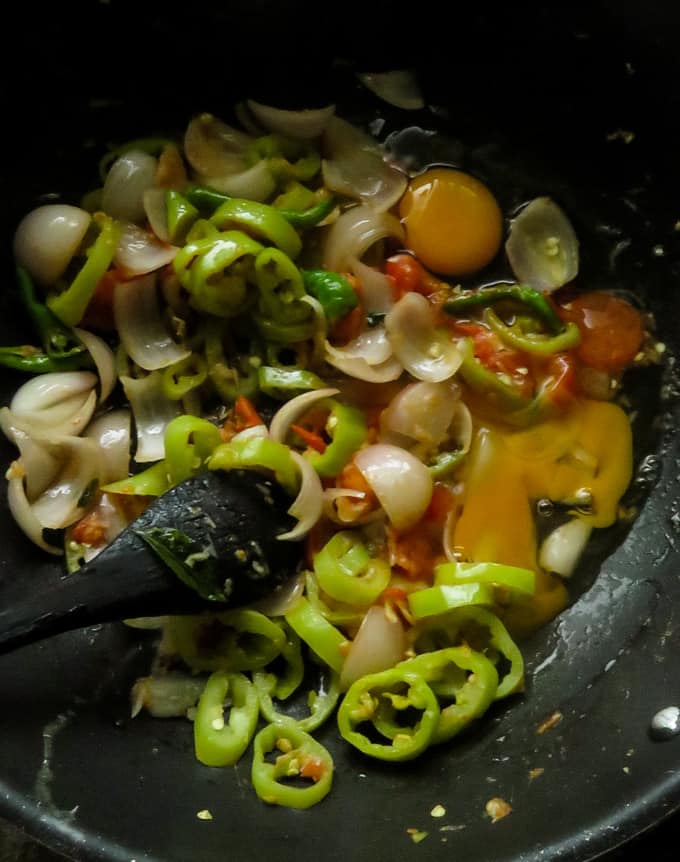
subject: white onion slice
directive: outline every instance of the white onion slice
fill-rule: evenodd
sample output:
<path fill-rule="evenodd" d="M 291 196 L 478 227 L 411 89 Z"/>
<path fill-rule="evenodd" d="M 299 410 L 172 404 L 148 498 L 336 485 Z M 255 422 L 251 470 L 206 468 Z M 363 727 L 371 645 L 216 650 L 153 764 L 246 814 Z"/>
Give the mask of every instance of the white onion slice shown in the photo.
<path fill-rule="evenodd" d="M 354 525 L 365 525 L 384 518 L 383 510 L 361 504 L 366 498 L 366 493 L 354 489 L 330 487 L 323 490 L 323 515 L 335 523 L 343 526 Z"/>
<path fill-rule="evenodd" d="M 91 419 L 97 402 L 95 387 L 98 379 L 90 371 L 73 372 L 54 372 L 36 376 L 22 385 L 14 395 L 9 408 L 0 409 L 0 426 L 8 439 L 14 441 L 19 431 L 31 436 L 42 434 L 61 436 L 66 435 L 78 435 Z"/>
<path fill-rule="evenodd" d="M 378 212 L 385 212 L 398 202 L 406 190 L 408 178 L 405 173 L 385 160 L 385 152 L 378 142 L 362 130 L 334 115 L 328 122 L 324 135 L 324 149 L 327 157 L 322 160 L 322 173 L 325 186 L 330 190 L 360 201 Z"/>
<path fill-rule="evenodd" d="M 340 688 L 345 691 L 355 680 L 372 673 L 376 673 L 393 667 L 404 658 L 407 644 L 403 626 L 399 618 L 393 614 L 389 614 L 383 606 L 377 605 L 370 608 L 365 615 L 345 658 L 340 677 Z"/>
<path fill-rule="evenodd" d="M 269 432 L 265 424 L 259 424 L 248 427 L 237 433 L 232 437 L 230 442 L 235 441 L 257 438 L 265 438 L 269 436 Z"/>
<path fill-rule="evenodd" d="M 94 419 L 85 430 L 84 436 L 94 440 L 103 455 L 100 480 L 100 484 L 105 485 L 129 476 L 131 437 L 131 414 L 128 409 L 122 408 L 109 411 Z"/>
<path fill-rule="evenodd" d="M 367 314 L 385 314 L 394 306 L 394 299 L 391 282 L 385 274 L 355 258 L 349 260 L 349 269 L 359 280 L 361 287 L 361 298 Z"/>
<path fill-rule="evenodd" d="M 164 439 L 166 427 L 180 412 L 178 403 L 167 398 L 163 391 L 161 371 L 153 371 L 144 378 L 136 379 L 126 376 L 120 377 L 126 397 L 130 404 L 134 418 L 136 438 L 136 448 L 134 460 L 139 463 L 146 463 L 161 460 L 165 457 Z"/>
<path fill-rule="evenodd" d="M 398 219 L 390 213 L 379 213 L 364 205 L 358 205 L 345 210 L 331 226 L 325 239 L 323 251 L 323 266 L 330 271 L 343 272 L 350 270 L 352 260 L 360 260 L 369 248 L 381 239 L 394 238 L 404 242 L 404 230 Z"/>
<path fill-rule="evenodd" d="M 549 197 L 539 197 L 527 204 L 512 221 L 505 247 L 507 256 L 515 277 L 521 282 L 543 292 L 550 292 L 568 283 L 576 277 L 579 267 L 579 242 L 571 223 L 561 208 Z"/>
<path fill-rule="evenodd" d="M 156 158 L 142 151 L 130 150 L 118 158 L 111 167 L 104 182 L 101 205 L 104 212 L 116 219 L 129 222 L 140 222 L 145 218 L 144 197 L 145 190 L 154 187 L 154 179 L 158 164 Z"/>
<path fill-rule="evenodd" d="M 96 386 L 97 378 L 92 372 L 84 371 L 73 371 L 71 372 L 53 372 L 35 376 L 21 386 L 15 393 L 10 403 L 10 408 L 12 412 L 19 416 L 29 415 L 37 411 L 42 411 L 57 406 L 73 396 L 86 394 Z"/>
<path fill-rule="evenodd" d="M 259 123 L 269 131 L 277 132 L 292 138 L 303 139 L 311 139 L 319 137 L 324 131 L 335 111 L 335 105 L 332 104 L 318 109 L 292 110 L 281 109 L 266 105 L 253 100 L 247 100 L 246 105 Z"/>
<path fill-rule="evenodd" d="M 15 232 L 13 245 L 15 258 L 39 284 L 53 285 L 64 272 L 83 241 L 92 219 L 91 214 L 79 207 L 62 204 L 45 204 L 34 209 L 22 218 Z"/>
<path fill-rule="evenodd" d="M 285 442 L 290 427 L 315 404 L 320 401 L 337 394 L 340 390 L 333 388 L 325 388 L 304 393 L 291 399 L 280 407 L 271 420 L 269 428 L 269 437 L 277 442 Z"/>
<path fill-rule="evenodd" d="M 426 298 L 419 293 L 409 292 L 399 300 L 385 318 L 385 325 L 394 353 L 408 372 L 419 380 L 434 382 L 441 382 L 453 376 L 461 365 L 463 356 L 447 331 L 436 327 L 432 307 Z"/>
<path fill-rule="evenodd" d="M 304 591 L 305 585 L 305 577 L 303 573 L 292 578 L 286 583 L 277 588 L 272 594 L 248 606 L 251 609 L 256 610 L 270 617 L 278 617 L 283 616 L 295 607 Z"/>
<path fill-rule="evenodd" d="M 288 509 L 288 514 L 298 519 L 298 522 L 291 530 L 277 536 L 277 540 L 288 541 L 298 540 L 306 536 L 321 516 L 323 508 L 323 489 L 319 476 L 309 461 L 296 451 L 290 449 L 291 455 L 299 470 L 301 482 L 297 497 Z"/>
<path fill-rule="evenodd" d="M 312 308 L 314 315 L 314 330 L 311 337 L 313 345 L 313 350 L 309 362 L 310 367 L 316 367 L 323 363 L 325 351 L 325 345 L 327 334 L 327 319 L 322 305 L 316 298 L 309 295 L 302 296 L 300 301 L 307 304 Z"/>
<path fill-rule="evenodd" d="M 154 187 L 146 190 L 143 196 L 143 200 L 146 217 L 153 232 L 162 242 L 169 243 L 170 239 L 167 217 L 166 192 L 165 188 Z"/>
<path fill-rule="evenodd" d="M 433 482 L 430 472 L 423 462 L 407 451 L 397 446 L 378 443 L 359 450 L 354 457 L 354 462 L 374 492 L 393 526 L 398 530 L 406 529 L 417 523 L 424 514 L 430 502 L 433 488 Z"/>
<path fill-rule="evenodd" d="M 366 72 L 357 74 L 358 79 L 370 90 L 385 102 L 396 107 L 406 110 L 418 110 L 426 106 L 415 75 L 409 70 L 391 70 L 383 72 Z"/>
<path fill-rule="evenodd" d="M 48 438 L 44 437 L 33 437 L 22 433 L 17 435 L 15 441 L 20 453 L 20 460 L 24 473 L 26 495 L 29 501 L 35 500 L 52 482 L 58 473 L 61 465 L 59 454 Z"/>
<path fill-rule="evenodd" d="M 73 523 L 83 515 L 84 507 L 79 504 L 94 482 L 98 485 L 101 464 L 99 448 L 93 440 L 80 437 L 62 437 L 54 440 L 54 444 L 62 450 L 63 464 L 62 469 L 53 483 L 40 494 L 32 504 L 32 511 L 43 527 L 55 529 L 61 529 Z"/>
<path fill-rule="evenodd" d="M 417 442 L 429 449 L 435 448 L 445 441 L 454 418 L 456 407 L 459 402 L 457 387 L 444 383 L 419 382 L 407 385 L 390 403 L 382 413 L 380 418 L 381 438 L 382 442 L 395 442 L 390 435 L 396 434 L 407 439 L 412 443 Z"/>
<path fill-rule="evenodd" d="M 39 547 L 51 554 L 58 555 L 63 554 L 63 549 L 49 544 L 43 539 L 43 528 L 33 511 L 26 495 L 23 478 L 23 469 L 20 462 L 14 461 L 6 474 L 8 481 L 8 506 L 11 514 L 17 524 L 28 538 Z"/>
<path fill-rule="evenodd" d="M 227 174 L 209 175 L 199 175 L 197 181 L 217 191 L 230 196 L 264 202 L 272 195 L 276 187 L 276 181 L 269 167 L 267 160 L 262 159 L 251 167 L 235 166 L 233 172 Z"/>
<path fill-rule="evenodd" d="M 252 141 L 252 137 L 230 126 L 209 113 L 203 113 L 193 118 L 188 124 L 184 137 L 184 153 L 190 165 L 197 173 L 209 176 L 218 176 L 233 172 L 236 159 L 243 165 L 242 154 Z"/>
<path fill-rule="evenodd" d="M 146 274 L 163 267 L 172 262 L 178 251 L 178 247 L 165 243 L 154 234 L 130 222 L 125 222 L 114 256 L 114 264 L 125 272 L 128 278 Z"/>
<path fill-rule="evenodd" d="M 342 348 L 336 348 L 326 340 L 325 349 L 325 358 L 326 362 L 349 376 L 369 383 L 387 383 L 398 379 L 404 371 L 403 367 L 397 358 L 392 356 L 380 364 L 370 365 L 362 356 L 348 356 L 344 353 Z"/>
<path fill-rule="evenodd" d="M 362 332 L 354 339 L 341 347 L 335 348 L 336 354 L 341 354 L 349 359 L 361 358 L 369 365 L 379 365 L 387 361 L 392 355 L 392 348 L 384 325 L 378 325 Z"/>
<path fill-rule="evenodd" d="M 539 565 L 545 570 L 567 578 L 571 577 L 591 535 L 592 527 L 589 523 L 580 518 L 575 518 L 557 527 L 544 540 L 539 551 Z"/>
<path fill-rule="evenodd" d="M 99 377 L 99 404 L 104 403 L 112 392 L 117 379 L 115 364 L 115 355 L 107 343 L 100 337 L 84 329 L 76 328 L 73 330 L 89 352 L 96 367 Z"/>
<path fill-rule="evenodd" d="M 116 327 L 126 351 L 138 366 L 149 371 L 165 368 L 189 356 L 191 351 L 175 342 L 166 327 L 162 318 L 157 295 L 155 273 L 131 281 L 119 283 L 115 286 L 114 299 L 114 315 Z"/>

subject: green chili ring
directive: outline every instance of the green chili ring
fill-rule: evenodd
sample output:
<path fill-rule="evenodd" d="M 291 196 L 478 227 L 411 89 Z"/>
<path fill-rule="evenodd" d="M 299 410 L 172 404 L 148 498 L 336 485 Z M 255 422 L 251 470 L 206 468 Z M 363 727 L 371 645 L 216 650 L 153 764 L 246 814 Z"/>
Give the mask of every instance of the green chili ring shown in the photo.
<path fill-rule="evenodd" d="M 422 676 L 410 670 L 403 663 L 389 670 L 365 676 L 354 682 L 347 691 L 338 711 L 338 727 L 343 738 L 361 752 L 381 760 L 393 762 L 409 760 L 415 758 L 429 746 L 435 735 L 440 721 L 440 708 L 437 698 L 432 689 Z M 392 717 L 395 713 L 390 710 L 405 710 L 412 707 L 420 712 L 420 717 L 412 727 L 397 726 Z M 357 728 L 366 721 L 371 722 L 378 731 L 380 724 L 387 729 L 388 744 L 372 741 Z M 385 703 L 390 707 L 389 718 L 385 712 Z M 397 690 L 406 687 L 406 693 Z"/>
<path fill-rule="evenodd" d="M 257 796 L 266 803 L 305 810 L 324 799 L 331 790 L 334 764 L 330 753 L 292 720 L 282 719 L 263 728 L 255 737 L 253 744 L 254 751 L 251 774 L 251 780 Z M 301 787 L 283 783 L 278 779 L 303 775 L 307 766 L 311 766 L 318 775 L 308 787 Z M 277 747 L 283 751 L 273 764 L 265 760 L 266 755 Z"/>
<path fill-rule="evenodd" d="M 194 720 L 194 748 L 197 759 L 205 765 L 218 767 L 234 765 L 241 758 L 254 736 L 259 716 L 259 700 L 253 684 L 243 674 L 216 671 L 209 678 L 199 699 Z M 231 699 L 228 721 L 224 720 L 225 701 L 229 695 Z"/>
<path fill-rule="evenodd" d="M 538 318 L 542 320 L 553 333 L 557 334 L 564 330 L 564 324 L 544 294 L 528 286 L 516 284 L 503 284 L 488 287 L 484 287 L 455 296 L 444 303 L 443 307 L 446 312 L 453 316 L 460 316 L 461 312 L 466 312 L 471 309 L 488 307 L 500 301 L 513 300 L 531 309 Z"/>
<path fill-rule="evenodd" d="M 314 557 L 314 570 L 319 586 L 330 598 L 348 605 L 366 607 L 372 604 L 390 583 L 391 571 L 386 561 L 371 558 L 364 544 L 357 541 L 350 531 L 340 531 L 333 536 Z"/>
<path fill-rule="evenodd" d="M 578 326 L 572 322 L 567 323 L 563 331 L 551 337 L 518 333 L 516 329 L 503 322 L 493 309 L 485 308 L 483 317 L 486 323 L 501 339 L 505 344 L 517 350 L 534 355 L 543 356 L 548 356 L 574 348 L 580 343 L 581 338 Z"/>
<path fill-rule="evenodd" d="M 295 721 L 299 728 L 306 732 L 312 732 L 325 723 L 334 711 L 340 696 L 339 674 L 331 671 L 330 678 L 330 683 L 327 690 L 309 691 L 309 714 L 303 718 L 297 719 L 280 712 L 275 708 L 272 696 L 277 684 L 277 680 L 273 675 L 260 672 L 253 673 L 253 680 L 259 700 L 260 710 L 266 721 L 273 723 L 277 723 L 282 719 L 290 718 Z"/>

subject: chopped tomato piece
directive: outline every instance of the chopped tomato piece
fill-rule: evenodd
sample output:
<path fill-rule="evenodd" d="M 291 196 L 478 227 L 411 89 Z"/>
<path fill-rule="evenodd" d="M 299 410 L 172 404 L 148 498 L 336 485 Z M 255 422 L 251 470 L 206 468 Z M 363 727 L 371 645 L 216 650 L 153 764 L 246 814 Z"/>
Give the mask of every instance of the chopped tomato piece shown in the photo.
<path fill-rule="evenodd" d="M 78 521 L 72 529 L 71 536 L 74 541 L 80 543 L 95 547 L 105 544 L 107 533 L 107 525 L 97 510 L 93 510 Z"/>
<path fill-rule="evenodd" d="M 307 756 L 303 762 L 299 771 L 300 777 L 310 779 L 316 783 L 324 776 L 326 769 L 325 765 L 321 759 L 313 756 Z"/>
<path fill-rule="evenodd" d="M 385 266 L 385 274 L 392 280 L 395 301 L 399 299 L 409 292 L 417 292 L 429 296 L 439 290 L 441 285 L 440 281 L 427 271 L 413 255 L 405 253 L 399 253 L 387 259 Z"/>
<path fill-rule="evenodd" d="M 113 306 L 114 294 L 116 286 L 126 280 L 125 275 L 119 270 L 113 269 L 106 272 L 99 281 L 85 311 L 84 315 L 80 323 L 81 327 L 108 331 L 112 331 L 116 329 Z"/>
<path fill-rule="evenodd" d="M 437 522 L 443 524 L 455 505 L 456 501 L 455 496 L 447 486 L 437 482 L 434 487 L 430 503 L 424 517 L 428 520 Z"/>
<path fill-rule="evenodd" d="M 296 433 L 309 448 L 311 448 L 320 453 L 323 453 L 327 447 L 327 443 L 321 435 L 300 425 L 292 424 L 290 429 Z"/>

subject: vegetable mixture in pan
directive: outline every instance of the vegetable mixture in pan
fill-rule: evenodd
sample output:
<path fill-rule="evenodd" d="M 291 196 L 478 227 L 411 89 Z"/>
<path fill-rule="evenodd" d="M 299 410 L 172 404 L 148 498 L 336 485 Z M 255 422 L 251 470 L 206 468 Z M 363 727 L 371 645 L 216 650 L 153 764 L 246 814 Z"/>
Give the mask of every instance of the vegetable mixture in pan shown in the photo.
<path fill-rule="evenodd" d="M 253 789 L 264 802 L 307 809 L 331 791 L 334 762 L 314 731 L 332 721 L 346 744 L 382 761 L 408 761 L 430 747 L 449 743 L 502 699 L 520 696 L 525 682 L 521 642 L 570 603 L 569 581 L 595 532 L 630 516 L 620 505 L 633 473 L 632 432 L 624 387 L 628 369 L 658 361 L 664 347 L 654 341 L 650 315 L 622 294 L 593 289 L 579 277 L 579 239 L 561 203 L 542 195 L 507 213 L 486 181 L 451 164 L 411 170 L 365 129 L 339 116 L 334 107 L 290 112 L 249 100 L 237 105 L 231 124 L 206 113 L 191 118 L 181 136 L 132 140 L 102 157 L 100 184 L 77 201 L 47 201 L 25 215 L 14 236 L 18 297 L 34 331 L 34 344 L 0 347 L 0 363 L 27 375 L 0 416 L 2 430 L 19 452 L 6 473 L 10 510 L 27 537 L 49 554 L 63 554 L 69 572 L 96 555 L 157 496 L 199 471 L 240 469 L 275 478 L 288 493 L 295 526 L 279 540 L 300 543 L 301 567 L 294 580 L 258 604 L 226 612 L 126 621 L 129 626 L 159 629 L 159 644 L 149 676 L 135 681 L 132 712 L 191 719 L 198 761 L 216 768 L 251 757 Z M 156 538 L 156 551 L 199 593 L 215 592 L 211 553 L 175 530 Z"/>

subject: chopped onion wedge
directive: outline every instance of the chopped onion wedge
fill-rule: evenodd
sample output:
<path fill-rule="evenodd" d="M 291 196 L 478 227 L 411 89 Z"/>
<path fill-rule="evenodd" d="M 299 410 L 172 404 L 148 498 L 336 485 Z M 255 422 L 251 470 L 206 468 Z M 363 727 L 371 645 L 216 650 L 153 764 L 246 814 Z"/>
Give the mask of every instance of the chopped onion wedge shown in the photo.
<path fill-rule="evenodd" d="M 358 79 L 370 90 L 387 103 L 406 110 L 418 110 L 423 108 L 425 103 L 415 76 L 410 70 L 391 70 L 383 72 L 366 72 L 357 74 Z"/>
<path fill-rule="evenodd" d="M 97 403 L 95 388 L 98 379 L 90 372 L 81 371 L 77 372 L 54 372 L 36 376 L 22 385 L 15 394 L 8 408 L 0 409 L 0 426 L 8 439 L 14 441 L 18 432 L 33 436 L 44 434 L 51 436 L 78 435 L 90 421 Z"/>
<path fill-rule="evenodd" d="M 99 404 L 104 403 L 112 392 L 117 380 L 114 353 L 107 343 L 100 337 L 84 329 L 75 328 L 75 332 L 90 354 L 95 365 L 99 376 Z"/>
<path fill-rule="evenodd" d="M 114 264 L 125 272 L 129 278 L 149 273 L 169 264 L 177 254 L 178 248 L 163 241 L 154 234 L 128 221 L 123 226 L 119 242 L 114 255 Z"/>
<path fill-rule="evenodd" d="M 163 390 L 161 371 L 153 371 L 144 378 L 136 379 L 125 376 L 120 378 L 127 399 L 131 406 L 134 419 L 136 435 L 136 448 L 134 460 L 139 463 L 145 463 L 162 460 L 165 456 L 164 439 L 166 427 L 172 419 L 180 413 L 178 402 L 168 399 Z"/>
<path fill-rule="evenodd" d="M 404 658 L 407 645 L 404 629 L 400 619 L 394 614 L 390 614 L 383 606 L 377 605 L 369 608 L 347 653 L 341 670 L 340 687 L 344 691 L 356 680 L 368 674 L 379 672 L 393 667 Z"/>
<path fill-rule="evenodd" d="M 96 418 L 89 424 L 84 433 L 85 437 L 93 439 L 103 455 L 100 484 L 105 485 L 126 478 L 129 474 L 131 439 L 131 414 L 129 410 L 123 408 L 109 411 Z"/>
<path fill-rule="evenodd" d="M 320 401 L 337 394 L 339 390 L 335 388 L 325 388 L 304 393 L 293 398 L 280 407 L 273 417 L 269 427 L 269 437 L 276 442 L 285 442 L 290 426 L 310 410 L 313 405 Z"/>
<path fill-rule="evenodd" d="M 276 187 L 276 181 L 266 160 L 262 159 L 251 167 L 247 168 L 243 165 L 235 166 L 233 172 L 211 176 L 199 174 L 198 181 L 217 191 L 230 196 L 263 202 L 271 196 Z"/>
<path fill-rule="evenodd" d="M 146 217 L 153 232 L 162 242 L 170 243 L 170 236 L 168 227 L 166 197 L 166 188 L 155 187 L 145 190 L 143 197 L 144 206 Z"/>
<path fill-rule="evenodd" d="M 455 374 L 462 362 L 463 356 L 446 330 L 436 328 L 432 307 L 426 298 L 420 294 L 409 292 L 399 300 L 385 318 L 385 325 L 394 353 L 408 372 L 417 379 L 436 383 L 447 380 Z"/>
<path fill-rule="evenodd" d="M 539 565 L 545 570 L 567 578 L 571 577 L 585 548 L 592 531 L 592 525 L 580 518 L 575 518 L 561 525 L 554 530 L 544 539 L 539 552 Z"/>
<path fill-rule="evenodd" d="M 505 249 L 510 265 L 517 280 L 543 292 L 550 292 L 568 283 L 576 277 L 579 267 L 579 242 L 571 223 L 561 208 L 549 197 L 539 197 L 527 204 L 512 221 Z"/>
<path fill-rule="evenodd" d="M 394 303 L 392 284 L 390 280 L 385 274 L 374 268 L 369 266 L 354 258 L 349 261 L 349 269 L 356 276 L 360 283 L 362 301 L 367 315 L 374 314 L 385 314 L 393 307 Z"/>
<path fill-rule="evenodd" d="M 32 504 L 32 511 L 43 527 L 53 529 L 61 529 L 73 523 L 81 517 L 84 512 L 82 502 L 93 485 L 98 484 L 101 464 L 100 451 L 94 440 L 80 437 L 62 437 L 54 439 L 53 443 L 60 451 L 62 462 L 62 468 L 52 484 L 41 493 Z"/>
<path fill-rule="evenodd" d="M 8 507 L 15 521 L 27 537 L 37 546 L 51 554 L 58 555 L 63 554 L 63 549 L 49 544 L 43 539 L 43 528 L 32 509 L 25 492 L 23 476 L 23 468 L 20 461 L 14 461 L 5 475 L 8 481 Z"/>
<path fill-rule="evenodd" d="M 126 351 L 138 366 L 149 371 L 165 368 L 189 356 L 191 351 L 175 342 L 168 331 L 162 319 L 157 297 L 155 273 L 134 280 L 116 284 L 114 295 L 114 315 L 116 327 Z"/>
<path fill-rule="evenodd" d="M 345 272 L 350 269 L 353 261 L 360 260 L 369 248 L 379 241 L 386 238 L 394 238 L 402 242 L 404 241 L 404 230 L 398 219 L 390 213 L 377 213 L 366 205 L 353 206 L 341 214 L 330 228 L 325 239 L 323 254 L 323 265 L 326 269 L 337 272 Z"/>
<path fill-rule="evenodd" d="M 53 285 L 65 271 L 84 239 L 91 222 L 91 214 L 85 210 L 75 206 L 62 204 L 47 204 L 36 208 L 23 217 L 16 230 L 14 237 L 14 254 L 18 263 L 23 266 L 35 281 L 43 285 Z"/>
<path fill-rule="evenodd" d="M 247 100 L 247 106 L 257 121 L 269 131 L 276 132 L 292 138 L 303 139 L 311 139 L 319 137 L 324 131 L 335 111 L 335 105 L 332 104 L 319 109 L 289 110 L 272 107 L 253 100 Z"/>
<path fill-rule="evenodd" d="M 298 540 L 306 536 L 321 516 L 323 508 L 323 489 L 319 476 L 309 461 L 296 451 L 291 450 L 291 455 L 299 468 L 301 483 L 298 495 L 288 510 L 288 514 L 298 519 L 297 525 L 291 530 L 277 536 L 277 540 L 288 541 Z"/>
<path fill-rule="evenodd" d="M 184 152 L 189 163 L 195 171 L 208 177 L 214 177 L 232 173 L 244 167 L 243 153 L 253 140 L 251 136 L 233 128 L 209 113 L 203 113 L 190 120 L 184 135 Z"/>
<path fill-rule="evenodd" d="M 380 421 L 382 442 L 397 442 L 390 436 L 395 434 L 407 440 L 410 445 L 416 443 L 422 444 L 426 449 L 434 449 L 446 440 L 459 402 L 457 386 L 446 383 L 417 382 L 407 385 L 390 403 L 382 413 Z"/>
<path fill-rule="evenodd" d="M 387 162 L 382 145 L 368 134 L 345 120 L 335 116 L 329 121 L 324 134 L 324 148 L 327 156 L 322 161 L 322 173 L 325 186 L 332 191 L 360 201 L 378 212 L 385 212 L 397 203 L 407 189 L 408 177 L 404 172 Z"/>
<path fill-rule="evenodd" d="M 398 379 L 403 373 L 403 367 L 396 357 L 391 356 L 381 363 L 372 365 L 361 356 L 348 356 L 343 349 L 335 347 L 326 340 L 325 349 L 325 358 L 326 362 L 351 377 L 370 383 L 387 383 Z"/>
<path fill-rule="evenodd" d="M 138 223 L 145 219 L 144 194 L 146 190 L 153 187 L 157 166 L 157 159 L 142 151 L 130 150 L 118 158 L 111 167 L 106 177 L 102 193 L 102 210 L 114 218 L 124 221 Z"/>
<path fill-rule="evenodd" d="M 430 502 L 433 488 L 433 482 L 430 472 L 423 462 L 404 449 L 390 444 L 378 444 L 366 446 L 354 456 L 354 462 L 376 495 L 389 520 L 396 529 L 402 530 L 412 526 L 423 516 Z"/>

